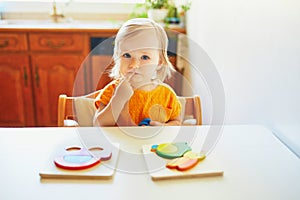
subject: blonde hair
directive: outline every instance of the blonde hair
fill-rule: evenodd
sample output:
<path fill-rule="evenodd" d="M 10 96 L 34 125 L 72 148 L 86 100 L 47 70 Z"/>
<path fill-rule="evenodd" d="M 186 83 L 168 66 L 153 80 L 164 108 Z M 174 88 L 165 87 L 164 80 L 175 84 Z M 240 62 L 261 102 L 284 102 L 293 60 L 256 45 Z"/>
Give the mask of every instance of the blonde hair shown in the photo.
<path fill-rule="evenodd" d="M 169 59 L 167 55 L 168 42 L 168 38 L 166 33 L 164 29 L 157 23 L 150 19 L 146 18 L 134 18 L 136 19 L 131 19 L 124 23 L 117 33 L 115 40 L 114 52 L 113 56 L 114 64 L 110 74 L 110 77 L 117 79 L 121 77 L 120 71 L 120 67 L 119 62 L 116 61 L 121 57 L 120 43 L 131 37 L 133 37 L 139 34 L 144 31 L 154 30 L 155 34 L 154 37 L 157 37 L 158 41 L 159 41 L 160 51 L 161 66 L 157 72 L 157 78 L 163 82 L 167 76 L 168 79 L 171 75 L 171 73 L 175 70 Z"/>

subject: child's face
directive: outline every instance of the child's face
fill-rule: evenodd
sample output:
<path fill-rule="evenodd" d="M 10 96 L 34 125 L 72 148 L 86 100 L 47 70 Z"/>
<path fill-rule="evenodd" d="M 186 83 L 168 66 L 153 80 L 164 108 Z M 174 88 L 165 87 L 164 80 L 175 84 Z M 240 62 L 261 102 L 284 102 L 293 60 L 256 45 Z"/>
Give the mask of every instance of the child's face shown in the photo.
<path fill-rule="evenodd" d="M 133 84 L 140 85 L 145 83 L 145 84 L 150 82 L 152 78 L 156 76 L 156 71 L 158 67 L 160 64 L 160 51 L 156 49 L 144 48 L 146 49 L 140 49 L 132 51 L 122 51 L 120 59 L 120 71 L 122 75 L 126 77 L 130 77 L 130 82 Z"/>
<path fill-rule="evenodd" d="M 129 77 L 132 85 L 137 88 L 142 85 L 150 82 L 156 75 L 157 68 L 161 65 L 160 61 L 161 49 L 160 40 L 158 39 L 156 30 L 152 28 L 146 28 L 144 29 L 140 29 L 129 34 L 125 37 L 119 42 L 119 53 L 120 59 L 118 60 L 120 68 L 120 72 L 122 76 Z"/>

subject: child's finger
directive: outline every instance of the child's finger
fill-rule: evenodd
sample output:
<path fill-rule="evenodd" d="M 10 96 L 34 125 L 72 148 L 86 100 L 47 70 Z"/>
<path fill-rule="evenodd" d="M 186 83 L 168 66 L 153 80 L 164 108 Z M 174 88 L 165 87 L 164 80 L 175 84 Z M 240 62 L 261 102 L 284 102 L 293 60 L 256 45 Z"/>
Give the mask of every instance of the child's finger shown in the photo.
<path fill-rule="evenodd" d="M 163 126 L 164 124 L 160 122 L 151 120 L 149 123 L 149 125 L 154 126 Z"/>
<path fill-rule="evenodd" d="M 132 73 L 127 73 L 124 79 L 124 80 L 129 81 L 130 81 L 133 76 L 134 76 L 134 72 Z"/>

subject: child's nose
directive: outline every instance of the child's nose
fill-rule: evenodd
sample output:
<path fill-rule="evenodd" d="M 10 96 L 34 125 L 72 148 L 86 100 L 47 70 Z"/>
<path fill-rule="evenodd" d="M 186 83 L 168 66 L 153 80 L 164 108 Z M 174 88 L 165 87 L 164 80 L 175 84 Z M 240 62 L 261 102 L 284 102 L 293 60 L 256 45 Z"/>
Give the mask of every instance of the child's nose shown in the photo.
<path fill-rule="evenodd" d="M 132 59 L 130 63 L 130 66 L 128 67 L 133 68 L 138 68 L 139 67 L 139 63 L 136 59 Z"/>

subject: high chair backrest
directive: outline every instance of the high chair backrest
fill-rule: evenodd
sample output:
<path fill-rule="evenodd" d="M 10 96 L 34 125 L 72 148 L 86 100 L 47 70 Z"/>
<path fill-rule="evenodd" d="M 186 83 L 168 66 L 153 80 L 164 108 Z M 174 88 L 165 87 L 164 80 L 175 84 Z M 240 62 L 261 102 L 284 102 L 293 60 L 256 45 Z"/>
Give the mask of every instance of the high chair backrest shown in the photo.
<path fill-rule="evenodd" d="M 71 97 L 73 96 L 68 96 L 64 94 L 59 95 L 58 102 L 58 127 L 69 126 L 92 126 L 93 116 L 96 110 L 94 106 L 94 100 L 96 97 L 101 91 L 102 90 L 99 90 L 92 93 L 83 96 Z M 85 116 L 80 116 L 80 115 L 84 115 Z M 77 114 L 82 113 L 79 115 Z M 82 111 L 84 112 L 79 112 Z M 85 122 L 80 122 L 83 121 Z"/>
<path fill-rule="evenodd" d="M 96 111 L 94 104 L 94 100 L 101 90 L 97 91 L 84 96 L 72 97 L 62 94 L 59 96 L 58 103 L 58 127 L 68 126 L 66 127 L 73 126 L 93 126 L 93 117 Z M 179 100 L 182 106 L 182 111 L 181 115 L 182 121 L 182 125 L 202 125 L 202 121 L 201 106 L 200 97 L 197 95 L 189 97 L 185 97 L 179 96 Z"/>
<path fill-rule="evenodd" d="M 181 102 L 182 108 L 181 118 L 182 120 L 182 125 L 202 125 L 202 114 L 200 97 L 197 95 L 192 96 L 186 97 L 182 96 L 178 96 L 179 101 Z"/>

